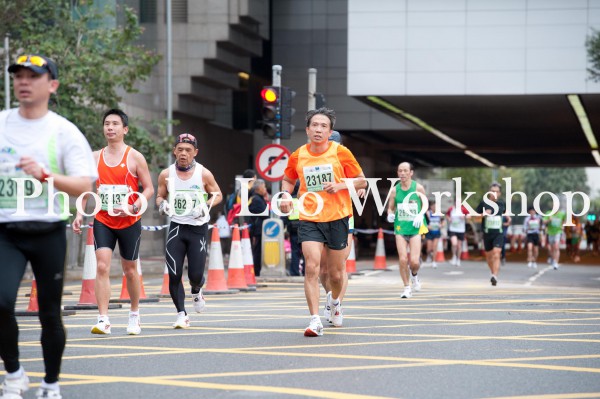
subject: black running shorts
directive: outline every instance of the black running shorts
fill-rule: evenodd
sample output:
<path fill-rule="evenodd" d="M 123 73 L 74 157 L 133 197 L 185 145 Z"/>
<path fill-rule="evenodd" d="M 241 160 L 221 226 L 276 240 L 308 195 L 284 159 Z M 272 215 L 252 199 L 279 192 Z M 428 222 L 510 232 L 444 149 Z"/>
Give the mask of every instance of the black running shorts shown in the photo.
<path fill-rule="evenodd" d="M 483 237 L 484 244 L 484 248 L 486 252 L 490 251 L 494 248 L 501 248 L 504 244 L 504 236 L 502 231 L 491 233 L 484 233 L 484 239 Z"/>
<path fill-rule="evenodd" d="M 349 217 L 345 217 L 338 220 L 327 222 L 320 222 L 300 221 L 298 231 L 298 242 L 318 242 L 325 243 L 328 248 L 335 250 L 341 250 L 347 247 L 348 243 L 349 225 Z"/>
<path fill-rule="evenodd" d="M 139 255 L 139 250 L 141 235 L 141 220 L 126 228 L 122 229 L 113 229 L 94 219 L 93 225 L 94 239 L 94 244 L 95 250 L 103 248 L 110 248 L 113 252 L 118 241 L 120 254 L 123 259 L 132 261 L 138 259 Z"/>

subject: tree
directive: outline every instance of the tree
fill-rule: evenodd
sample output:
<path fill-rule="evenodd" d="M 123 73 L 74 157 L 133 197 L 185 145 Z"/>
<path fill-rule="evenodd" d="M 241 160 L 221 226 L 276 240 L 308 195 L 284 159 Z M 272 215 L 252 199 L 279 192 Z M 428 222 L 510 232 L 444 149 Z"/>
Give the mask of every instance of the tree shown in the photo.
<path fill-rule="evenodd" d="M 135 13 L 130 7 L 119 7 L 119 13 L 113 8 L 101 9 L 90 0 L 0 0 L 0 38 L 9 33 L 11 37 L 11 60 L 24 53 L 41 53 L 55 60 L 59 67 L 60 88 L 50 107 L 76 124 L 85 135 L 94 150 L 104 145 L 101 117 L 105 110 L 117 107 L 121 99 L 120 93 L 131 93 L 136 91 L 135 86 L 137 82 L 147 79 L 160 58 L 157 54 L 136 43 L 142 32 Z M 168 150 L 165 140 L 156 140 L 139 121 L 131 120 L 127 142 L 145 154 L 150 164 L 157 164 Z M 0 98 L 3 104 L 4 91 L 0 90 Z"/>
<path fill-rule="evenodd" d="M 596 81 L 600 81 L 600 31 L 592 30 L 592 34 L 588 36 L 586 41 L 586 45 L 591 66 L 588 70 L 592 80 Z"/>
<path fill-rule="evenodd" d="M 463 198 L 465 197 L 464 193 L 469 192 L 475 192 L 475 194 L 469 198 L 468 203 L 474 208 L 479 204 L 485 193 L 489 191 L 490 185 L 493 181 L 493 170 L 489 168 L 468 168 L 449 168 L 444 171 L 444 178 L 449 179 L 460 177 L 462 186 Z M 511 178 L 511 188 L 512 192 L 519 191 L 523 191 L 524 184 L 523 181 L 523 170 L 514 168 L 502 168 L 497 170 L 497 182 L 501 184 L 503 193 L 506 193 L 505 187 L 506 185 L 504 178 Z M 516 201 L 512 207 L 520 213 L 520 208 L 514 208 L 520 204 Z M 516 200 L 519 198 L 515 197 Z"/>
<path fill-rule="evenodd" d="M 562 201 L 562 193 L 570 191 L 572 192 L 579 191 L 589 195 L 590 189 L 587 183 L 587 175 L 584 168 L 537 168 L 533 169 L 527 169 L 524 176 L 525 192 L 530 200 L 530 205 L 534 198 L 543 192 L 550 192 L 556 195 Z M 542 197 L 540 202 L 542 210 L 552 208 L 552 200 L 550 195 L 547 194 Z"/>

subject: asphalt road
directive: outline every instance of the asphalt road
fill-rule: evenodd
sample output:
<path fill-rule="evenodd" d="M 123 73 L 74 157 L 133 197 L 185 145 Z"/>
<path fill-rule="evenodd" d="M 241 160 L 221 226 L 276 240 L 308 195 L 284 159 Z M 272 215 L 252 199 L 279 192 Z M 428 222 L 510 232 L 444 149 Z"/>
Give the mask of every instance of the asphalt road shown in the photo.
<path fill-rule="evenodd" d="M 555 271 L 543 265 L 536 271 L 512 262 L 501 269 L 498 287 L 490 287 L 487 267 L 481 262 L 466 262 L 459 268 L 445 264 L 435 269 L 425 266 L 421 273 L 423 290 L 409 299 L 400 299 L 401 287 L 397 266 L 390 265 L 390 271 L 373 271 L 369 261 L 357 264 L 364 274 L 352 277 L 344 304 L 345 318 L 343 328 L 327 327 L 322 337 L 310 338 L 302 336 L 309 319 L 301 281 L 269 282 L 255 292 L 207 296 L 207 311 L 202 314 L 191 314 L 192 329 L 172 330 L 176 314 L 170 298 L 141 305 L 143 334 L 129 337 L 125 333 L 128 305 L 111 311 L 112 336 L 94 336 L 89 332 L 96 319 L 96 311 L 78 311 L 72 316 L 65 316 L 68 338 L 61 376 L 63 398 L 286 398 L 303 397 L 328 398 L 600 398 L 600 266 L 564 266 Z M 19 317 L 22 362 L 35 386 L 39 384 L 43 369 L 39 340 L 40 328 L 35 317 Z M 144 274 L 147 295 L 158 295 L 163 276 Z M 64 305 L 77 303 L 81 283 L 73 280 L 65 288 L 74 293 L 64 297 Z M 27 308 L 29 284 L 23 283 L 18 308 Z M 113 296 L 120 293 L 121 279 L 114 279 Z M 24 397 L 33 399 L 35 389 L 31 389 Z"/>

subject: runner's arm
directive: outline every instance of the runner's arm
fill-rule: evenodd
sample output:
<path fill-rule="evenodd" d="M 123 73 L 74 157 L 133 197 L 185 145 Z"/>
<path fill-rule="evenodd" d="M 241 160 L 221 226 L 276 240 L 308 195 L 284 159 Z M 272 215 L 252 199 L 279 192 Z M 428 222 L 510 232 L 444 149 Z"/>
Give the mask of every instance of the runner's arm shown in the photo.
<path fill-rule="evenodd" d="M 156 195 L 156 200 L 155 202 L 158 207 L 161 203 L 166 200 L 168 201 L 168 190 L 167 183 L 168 169 L 165 169 L 159 174 Z"/>
<path fill-rule="evenodd" d="M 213 174 L 207 168 L 203 168 L 202 178 L 205 183 L 205 188 L 206 192 L 210 195 L 208 202 L 211 207 L 218 204 L 222 202 L 223 196 L 221 191 L 215 179 Z"/>
<path fill-rule="evenodd" d="M 136 164 L 136 174 L 142 186 L 143 190 L 140 194 L 144 196 L 149 204 L 151 199 L 154 194 L 154 187 L 151 178 L 147 162 L 143 155 L 139 151 L 135 150 L 133 154 Z M 130 204 L 131 212 L 135 214 L 132 207 L 135 204 L 139 208 L 141 208 L 141 202 L 139 198 L 134 202 L 131 206 Z"/>

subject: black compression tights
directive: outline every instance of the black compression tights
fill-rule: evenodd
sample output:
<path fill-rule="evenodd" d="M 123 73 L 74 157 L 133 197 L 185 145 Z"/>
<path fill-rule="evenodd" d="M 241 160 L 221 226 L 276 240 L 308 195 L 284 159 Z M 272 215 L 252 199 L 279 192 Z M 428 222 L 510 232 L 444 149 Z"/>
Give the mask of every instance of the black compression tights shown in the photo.
<path fill-rule="evenodd" d="M 7 372 L 15 372 L 20 368 L 18 342 L 19 332 L 15 314 L 15 307 L 18 289 L 28 261 L 30 261 L 36 280 L 38 294 L 39 316 L 42 327 L 41 340 L 46 374 L 44 380 L 48 383 L 58 382 L 62 356 L 66 341 L 66 335 L 61 316 L 61 302 L 63 289 L 66 247 L 66 236 L 64 226 L 49 233 L 34 235 L 17 233 L 7 230 L 6 224 L 0 224 L 0 327 L 0 354 Z"/>
<path fill-rule="evenodd" d="M 185 311 L 185 294 L 182 282 L 183 268 L 184 260 L 187 254 L 188 266 L 188 276 L 193 294 L 198 293 L 204 283 L 204 274 L 208 244 L 207 235 L 208 228 L 206 224 L 199 226 L 193 226 L 171 222 L 166 247 L 166 263 L 169 275 L 169 291 L 174 304 L 178 312 Z"/>

